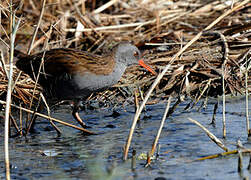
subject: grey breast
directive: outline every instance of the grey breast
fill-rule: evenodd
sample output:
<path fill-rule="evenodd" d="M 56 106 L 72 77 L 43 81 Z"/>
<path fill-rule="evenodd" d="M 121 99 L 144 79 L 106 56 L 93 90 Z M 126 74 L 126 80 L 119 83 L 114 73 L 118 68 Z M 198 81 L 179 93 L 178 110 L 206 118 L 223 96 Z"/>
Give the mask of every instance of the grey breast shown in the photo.
<path fill-rule="evenodd" d="M 87 72 L 84 74 L 77 74 L 73 75 L 73 79 L 78 89 L 77 96 L 82 96 L 87 94 L 91 94 L 92 92 L 101 91 L 108 88 L 117 83 L 125 71 L 126 67 L 127 66 L 121 63 L 116 63 L 115 67 L 112 73 L 108 75 L 98 75 L 88 72 Z"/>

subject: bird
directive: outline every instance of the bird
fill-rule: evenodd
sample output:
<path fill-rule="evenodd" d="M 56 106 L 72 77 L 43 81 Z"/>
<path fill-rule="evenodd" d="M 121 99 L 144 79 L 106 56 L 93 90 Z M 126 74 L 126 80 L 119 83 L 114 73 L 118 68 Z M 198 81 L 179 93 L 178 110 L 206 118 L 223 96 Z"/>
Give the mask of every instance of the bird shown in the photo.
<path fill-rule="evenodd" d="M 145 68 L 153 74 L 157 74 L 151 67 L 144 63 L 139 50 L 137 47 L 128 42 L 122 42 L 115 46 L 111 52 L 100 55 L 95 54 L 85 51 L 68 48 L 57 48 L 31 55 L 28 55 L 18 50 L 14 49 L 14 55 L 17 59 L 15 66 L 19 69 L 30 76 L 34 81 L 38 76 L 38 82 L 41 86 L 45 95 L 50 101 L 57 102 L 64 100 L 68 100 L 73 102 L 72 115 L 83 128 L 87 128 L 85 124 L 78 114 L 79 110 L 80 102 L 87 99 L 92 93 L 103 91 L 117 83 L 124 73 L 127 67 L 138 64 Z"/>

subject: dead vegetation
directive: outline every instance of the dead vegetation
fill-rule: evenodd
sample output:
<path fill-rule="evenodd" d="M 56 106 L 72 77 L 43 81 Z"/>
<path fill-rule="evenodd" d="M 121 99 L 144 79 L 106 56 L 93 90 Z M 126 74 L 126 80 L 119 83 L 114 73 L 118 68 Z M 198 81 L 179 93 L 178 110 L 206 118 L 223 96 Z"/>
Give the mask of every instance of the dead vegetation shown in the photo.
<path fill-rule="evenodd" d="M 175 96 L 183 95 L 191 97 L 195 103 L 202 97 L 223 95 L 222 80 L 224 76 L 225 88 L 225 93 L 235 95 L 244 93 L 245 87 L 245 71 L 249 69 L 250 65 L 251 12 L 250 3 L 246 3 L 238 9 L 226 17 L 209 30 L 204 31 L 205 27 L 226 11 L 243 2 L 235 0 L 233 5 L 231 1 L 209 1 L 189 0 L 185 1 L 145 0 L 125 1 L 121 0 L 101 1 L 78 1 L 64 0 L 60 1 L 52 0 L 46 1 L 44 7 L 41 1 L 29 0 L 31 1 L 14 1 L 16 19 L 22 19 L 16 35 L 15 48 L 25 52 L 33 53 L 58 47 L 65 47 L 81 49 L 97 53 L 108 52 L 110 48 L 120 41 L 130 41 L 139 47 L 148 63 L 159 73 L 170 63 L 172 57 L 194 37 L 203 30 L 201 38 L 190 46 L 170 67 L 156 87 L 152 94 L 150 103 L 156 103 L 162 99 L 167 99 L 170 95 Z M 109 101 L 113 104 L 123 104 L 128 101 L 133 102 L 131 97 L 135 94 L 139 99 L 143 99 L 146 92 L 152 84 L 156 77 L 136 67 L 131 67 L 116 86 L 104 92 L 89 97 L 101 101 Z M 0 46 L 1 50 L 0 85 L 0 98 L 5 101 L 8 81 L 8 62 L 10 38 L 9 4 L 4 0 L 0 5 L 1 15 L 0 22 L 1 41 Z M 25 74 L 14 68 L 13 80 L 15 84 L 12 93 L 12 103 L 23 106 L 29 109 L 39 98 L 40 88 Z M 35 37 L 34 43 L 30 43 L 33 36 Z M 39 26 L 37 33 L 34 29 Z M 43 8 L 44 14 L 40 14 Z"/>

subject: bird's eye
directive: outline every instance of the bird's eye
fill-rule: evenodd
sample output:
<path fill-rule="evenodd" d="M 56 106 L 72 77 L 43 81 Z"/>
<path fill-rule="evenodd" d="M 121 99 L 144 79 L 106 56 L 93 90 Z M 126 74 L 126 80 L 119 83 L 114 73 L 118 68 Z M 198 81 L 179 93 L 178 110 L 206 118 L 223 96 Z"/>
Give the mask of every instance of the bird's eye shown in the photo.
<path fill-rule="evenodd" d="M 134 57 L 138 57 L 139 55 L 140 54 L 136 51 L 134 51 Z"/>

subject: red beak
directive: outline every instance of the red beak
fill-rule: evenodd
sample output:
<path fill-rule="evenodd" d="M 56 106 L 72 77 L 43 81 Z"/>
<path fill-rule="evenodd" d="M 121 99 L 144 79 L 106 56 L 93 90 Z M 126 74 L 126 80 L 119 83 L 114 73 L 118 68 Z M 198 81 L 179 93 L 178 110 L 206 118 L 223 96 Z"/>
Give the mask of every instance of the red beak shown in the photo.
<path fill-rule="evenodd" d="M 158 74 L 150 67 L 151 66 L 146 65 L 142 59 L 141 59 L 137 62 L 139 62 L 139 65 L 143 67 L 149 71 L 154 75 Z"/>

